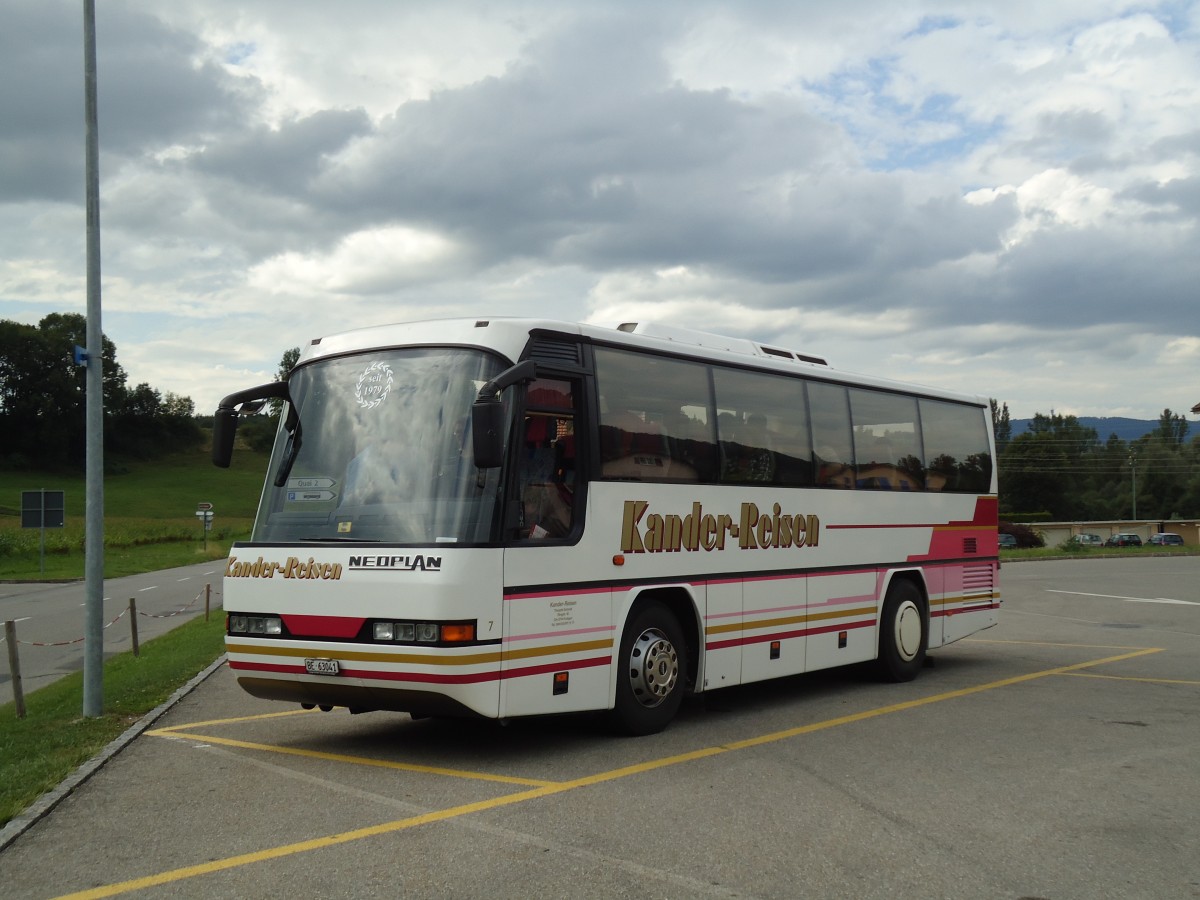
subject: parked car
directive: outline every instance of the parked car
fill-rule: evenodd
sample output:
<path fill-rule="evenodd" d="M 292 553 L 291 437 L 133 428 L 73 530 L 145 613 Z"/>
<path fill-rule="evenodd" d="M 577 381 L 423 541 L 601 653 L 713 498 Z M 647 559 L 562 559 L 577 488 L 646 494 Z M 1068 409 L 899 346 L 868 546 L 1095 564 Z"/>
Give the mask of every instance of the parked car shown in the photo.
<path fill-rule="evenodd" d="M 1090 533 L 1083 533 L 1072 536 L 1069 542 L 1083 547 L 1097 547 L 1102 546 L 1104 542 L 1098 534 Z"/>
<path fill-rule="evenodd" d="M 999 539 L 999 549 L 1017 549 L 1018 545 L 1017 539 L 1014 535 L 1005 533 L 1000 533 L 998 537 Z"/>
<path fill-rule="evenodd" d="M 1131 533 L 1120 533 L 1110 536 L 1105 542 L 1105 546 L 1113 547 L 1142 546 L 1142 541 L 1139 535 Z"/>
<path fill-rule="evenodd" d="M 1148 543 L 1155 546 L 1183 546 L 1184 542 L 1182 538 L 1179 534 L 1171 533 L 1158 533 L 1150 537 Z"/>

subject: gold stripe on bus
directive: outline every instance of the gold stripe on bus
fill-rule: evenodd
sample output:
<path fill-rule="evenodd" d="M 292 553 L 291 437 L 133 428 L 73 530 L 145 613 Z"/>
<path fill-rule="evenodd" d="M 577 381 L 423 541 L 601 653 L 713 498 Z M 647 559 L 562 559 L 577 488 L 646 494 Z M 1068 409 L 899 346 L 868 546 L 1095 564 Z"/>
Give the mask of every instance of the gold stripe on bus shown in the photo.
<path fill-rule="evenodd" d="M 957 604 L 973 604 L 990 603 L 999 597 L 999 593 L 995 591 L 973 594 L 969 597 L 964 595 L 947 596 L 940 599 L 935 598 L 930 600 L 931 607 L 939 607 Z"/>
<path fill-rule="evenodd" d="M 876 610 L 874 606 L 851 609 L 842 609 L 804 615 L 755 620 L 738 623 L 710 626 L 705 629 L 706 635 L 711 635 L 792 625 L 800 625 L 812 622 L 874 614 Z"/>
<path fill-rule="evenodd" d="M 302 659 L 322 655 L 328 655 L 341 661 L 389 663 L 442 666 L 463 666 L 495 663 L 505 659 L 522 659 L 591 651 L 599 649 L 611 649 L 614 642 L 610 639 L 583 642 L 468 654 L 434 656 L 409 653 L 385 653 L 329 648 L 296 648 L 274 645 L 235 645 L 227 648 L 230 653 L 237 655 L 260 655 Z"/>

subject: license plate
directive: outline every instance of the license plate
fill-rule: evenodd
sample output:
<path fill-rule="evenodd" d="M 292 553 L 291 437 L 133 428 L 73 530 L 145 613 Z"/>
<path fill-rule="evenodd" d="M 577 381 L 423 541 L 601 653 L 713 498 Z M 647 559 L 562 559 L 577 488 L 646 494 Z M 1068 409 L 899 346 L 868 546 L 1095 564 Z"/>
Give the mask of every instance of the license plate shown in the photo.
<path fill-rule="evenodd" d="M 306 672 L 310 674 L 327 675 L 338 675 L 340 672 L 338 660 L 332 659 L 311 659 L 305 659 L 305 664 Z"/>

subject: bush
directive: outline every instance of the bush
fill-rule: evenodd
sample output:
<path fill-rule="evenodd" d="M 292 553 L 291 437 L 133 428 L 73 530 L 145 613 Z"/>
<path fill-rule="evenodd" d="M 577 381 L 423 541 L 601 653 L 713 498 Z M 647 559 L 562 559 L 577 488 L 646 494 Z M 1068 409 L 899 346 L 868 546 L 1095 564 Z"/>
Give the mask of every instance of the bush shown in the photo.
<path fill-rule="evenodd" d="M 1005 521 L 1000 521 L 998 529 L 999 533 L 1010 534 L 1016 538 L 1018 548 L 1025 549 L 1044 547 L 1044 540 L 1041 535 L 1035 532 L 1027 526 Z"/>

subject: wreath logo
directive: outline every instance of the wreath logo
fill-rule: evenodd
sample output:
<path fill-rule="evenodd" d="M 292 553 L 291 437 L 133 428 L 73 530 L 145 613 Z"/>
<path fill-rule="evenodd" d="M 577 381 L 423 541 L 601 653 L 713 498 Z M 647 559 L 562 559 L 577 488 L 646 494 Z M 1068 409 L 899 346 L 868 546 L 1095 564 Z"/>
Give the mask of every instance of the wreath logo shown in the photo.
<path fill-rule="evenodd" d="M 370 364 L 358 378 L 355 388 L 355 399 L 360 406 L 366 409 L 373 409 L 380 405 L 388 396 L 393 384 L 393 373 L 389 365 L 378 361 Z"/>

